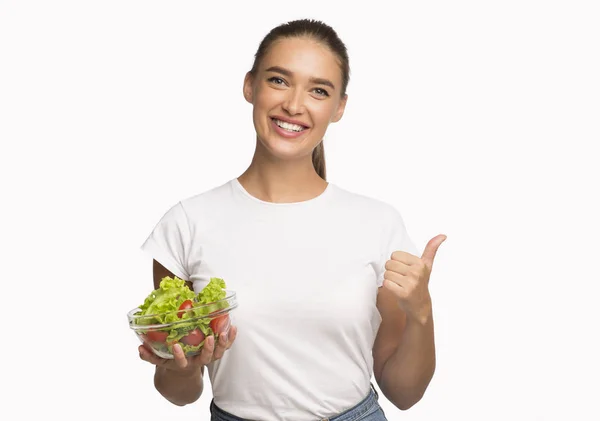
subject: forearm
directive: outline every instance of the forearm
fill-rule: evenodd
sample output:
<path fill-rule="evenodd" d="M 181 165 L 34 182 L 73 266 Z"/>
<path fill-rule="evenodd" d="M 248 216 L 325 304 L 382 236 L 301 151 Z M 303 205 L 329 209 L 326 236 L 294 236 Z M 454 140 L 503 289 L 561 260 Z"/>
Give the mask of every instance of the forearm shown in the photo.
<path fill-rule="evenodd" d="M 433 318 L 432 313 L 428 311 L 428 315 L 420 320 L 407 319 L 401 342 L 396 350 L 385 363 L 382 372 L 381 389 L 385 396 L 400 409 L 405 410 L 417 403 L 423 396 L 433 376 L 435 369 L 435 352 Z"/>
<path fill-rule="evenodd" d="M 188 372 L 182 373 L 160 367 L 156 367 L 154 379 L 154 383 L 157 390 L 160 394 L 172 403 L 179 406 L 183 406 L 195 402 L 200 396 L 203 390 L 203 378 L 202 374 L 203 370 L 201 368 L 189 373 Z"/>

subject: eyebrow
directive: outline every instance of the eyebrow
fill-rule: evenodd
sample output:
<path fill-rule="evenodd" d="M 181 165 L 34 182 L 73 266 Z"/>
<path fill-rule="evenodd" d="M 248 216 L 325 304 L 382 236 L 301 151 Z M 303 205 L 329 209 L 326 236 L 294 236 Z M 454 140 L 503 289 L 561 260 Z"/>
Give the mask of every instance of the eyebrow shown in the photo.
<path fill-rule="evenodd" d="M 277 66 L 273 66 L 265 70 L 268 72 L 276 72 L 288 77 L 293 77 L 293 73 L 287 69 Z M 311 83 L 328 86 L 335 90 L 335 87 L 333 83 L 327 79 L 321 78 L 317 78 L 311 77 L 309 80 Z"/>

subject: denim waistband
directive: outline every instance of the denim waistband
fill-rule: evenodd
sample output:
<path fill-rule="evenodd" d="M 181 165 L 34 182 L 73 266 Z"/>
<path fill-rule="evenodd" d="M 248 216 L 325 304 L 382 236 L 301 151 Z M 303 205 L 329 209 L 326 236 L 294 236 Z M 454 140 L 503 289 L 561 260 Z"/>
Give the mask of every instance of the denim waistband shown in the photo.
<path fill-rule="evenodd" d="M 347 410 L 338 415 L 320 421 L 357 421 L 361 420 L 366 416 L 374 412 L 379 409 L 378 400 L 378 395 L 376 391 L 372 385 L 370 391 L 366 398 L 364 399 L 354 407 Z"/>
<path fill-rule="evenodd" d="M 314 421 L 358 421 L 370 414 L 376 411 L 380 408 L 378 402 L 378 395 L 372 384 L 370 391 L 366 398 L 365 398 L 355 406 L 337 415 L 327 418 Z M 216 406 L 213 399 L 210 405 L 210 410 L 212 414 L 211 420 L 216 421 L 249 421 L 227 412 Z"/>

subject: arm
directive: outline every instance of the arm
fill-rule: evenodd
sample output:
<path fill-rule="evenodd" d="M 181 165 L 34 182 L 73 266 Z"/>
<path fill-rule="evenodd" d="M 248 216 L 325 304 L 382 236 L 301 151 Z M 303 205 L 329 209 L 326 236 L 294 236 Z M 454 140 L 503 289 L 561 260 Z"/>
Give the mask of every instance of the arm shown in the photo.
<path fill-rule="evenodd" d="M 397 297 L 386 288 L 381 287 L 376 302 L 382 318 L 382 323 L 376 338 L 373 351 L 375 378 L 382 392 L 394 405 L 403 410 L 408 409 L 417 403 L 423 396 L 433 376 L 435 369 L 435 353 L 433 321 L 430 307 L 419 320 L 408 317 L 400 308 Z"/>
<path fill-rule="evenodd" d="M 446 235 L 438 235 L 429 241 L 421 257 L 402 251 L 393 252 L 390 258 L 386 263 L 383 284 L 378 293 L 377 306 L 382 318 L 382 323 L 375 341 L 373 352 L 375 377 L 384 395 L 401 410 L 409 409 L 421 399 L 433 376 L 436 364 L 432 307 L 428 286 L 434 259 L 440 244 L 446 240 Z"/>
<path fill-rule="evenodd" d="M 157 366 L 156 367 L 154 382 L 155 387 L 162 396 L 175 405 L 182 406 L 193 403 L 201 396 L 203 389 L 203 367 L 195 367 L 191 373 L 180 372 Z"/>
<path fill-rule="evenodd" d="M 154 384 L 158 392 L 164 397 L 175 405 L 182 406 L 195 402 L 200 397 L 203 390 L 203 378 L 204 366 L 190 365 L 189 369 L 184 371 L 170 369 L 160 363 L 166 361 L 156 358 L 157 363 L 155 370 Z M 153 266 L 154 289 L 158 288 L 163 277 L 169 276 L 174 278 L 174 275 L 158 262 L 154 259 Z M 192 288 L 191 283 L 187 282 L 188 286 Z"/>

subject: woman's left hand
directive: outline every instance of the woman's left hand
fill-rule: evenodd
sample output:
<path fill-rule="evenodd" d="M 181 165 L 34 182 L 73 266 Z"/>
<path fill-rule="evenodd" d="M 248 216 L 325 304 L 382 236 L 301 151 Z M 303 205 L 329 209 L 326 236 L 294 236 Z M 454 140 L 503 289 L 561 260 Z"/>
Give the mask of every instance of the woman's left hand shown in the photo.
<path fill-rule="evenodd" d="M 432 310 L 431 299 L 428 288 L 429 280 L 435 256 L 439 247 L 446 239 L 445 235 L 440 234 L 430 240 L 420 258 L 409 253 L 401 251 L 392 252 L 391 259 L 386 261 L 383 286 L 392 292 L 398 298 L 401 309 L 406 313 L 408 318 L 424 323 L 429 317 Z"/>

